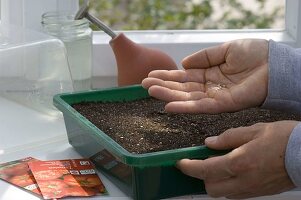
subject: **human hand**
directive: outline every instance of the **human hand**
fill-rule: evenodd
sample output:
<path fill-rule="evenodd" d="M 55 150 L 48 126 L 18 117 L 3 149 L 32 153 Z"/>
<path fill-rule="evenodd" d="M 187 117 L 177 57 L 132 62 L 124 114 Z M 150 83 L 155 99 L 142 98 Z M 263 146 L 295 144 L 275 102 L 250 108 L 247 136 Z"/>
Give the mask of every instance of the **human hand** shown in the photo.
<path fill-rule="evenodd" d="M 243 127 L 230 129 L 218 136 L 205 139 L 205 144 L 210 148 L 219 150 L 226 149 L 233 149 L 231 152 L 222 156 L 211 157 L 204 160 L 193 160 L 185 159 L 178 161 L 177 166 L 183 173 L 196 178 L 203 179 L 205 184 L 207 193 L 213 197 L 225 197 L 233 199 L 249 198 L 258 196 L 271 195 L 287 191 L 295 187 L 289 177 L 285 169 L 284 159 L 287 142 L 293 128 L 297 125 L 298 121 L 281 121 L 270 123 L 260 123 L 247 127 Z"/>
<path fill-rule="evenodd" d="M 183 59 L 182 64 L 185 70 L 173 70 L 169 71 L 163 70 L 156 70 L 149 73 L 148 77 L 142 81 L 142 86 L 148 89 L 150 95 L 156 98 L 169 102 L 165 107 L 166 112 L 187 113 L 216 113 L 233 111 L 237 111 L 246 108 L 261 105 L 267 96 L 268 78 L 268 42 L 265 40 L 250 39 L 246 40 L 235 40 L 221 45 L 205 49 L 195 53 Z"/>

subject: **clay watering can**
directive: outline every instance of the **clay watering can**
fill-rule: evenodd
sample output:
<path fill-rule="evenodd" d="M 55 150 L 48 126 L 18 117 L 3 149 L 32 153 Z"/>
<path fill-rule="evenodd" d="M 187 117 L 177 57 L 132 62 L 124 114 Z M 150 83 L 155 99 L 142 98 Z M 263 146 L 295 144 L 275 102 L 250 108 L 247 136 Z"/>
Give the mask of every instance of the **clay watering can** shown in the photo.
<path fill-rule="evenodd" d="M 109 43 L 114 53 L 117 65 L 118 79 L 118 86 L 123 86 L 135 84 L 140 84 L 143 79 L 147 77 L 150 71 L 159 69 L 170 70 L 177 69 L 177 65 L 170 56 L 163 52 L 157 49 L 149 48 L 134 42 L 127 37 L 126 37 L 124 33 L 117 34 L 110 28 L 101 21 L 92 15 L 88 11 L 88 2 L 87 0 L 77 13 L 74 19 L 86 18 L 107 34 L 112 38 Z"/>

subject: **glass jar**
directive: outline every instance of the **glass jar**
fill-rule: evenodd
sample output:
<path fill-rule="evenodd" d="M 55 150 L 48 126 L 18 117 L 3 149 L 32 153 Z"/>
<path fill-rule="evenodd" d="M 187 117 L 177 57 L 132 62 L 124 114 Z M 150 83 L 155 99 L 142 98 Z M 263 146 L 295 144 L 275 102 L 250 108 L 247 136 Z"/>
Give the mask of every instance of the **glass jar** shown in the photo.
<path fill-rule="evenodd" d="M 74 15 L 69 13 L 59 12 L 48 12 L 42 15 L 42 24 L 44 31 L 48 34 L 58 38 L 59 39 L 64 42 L 67 52 L 67 56 L 74 88 L 75 91 L 89 90 L 91 89 L 92 63 L 92 31 L 89 26 L 89 21 L 84 18 L 80 20 L 74 20 Z"/>

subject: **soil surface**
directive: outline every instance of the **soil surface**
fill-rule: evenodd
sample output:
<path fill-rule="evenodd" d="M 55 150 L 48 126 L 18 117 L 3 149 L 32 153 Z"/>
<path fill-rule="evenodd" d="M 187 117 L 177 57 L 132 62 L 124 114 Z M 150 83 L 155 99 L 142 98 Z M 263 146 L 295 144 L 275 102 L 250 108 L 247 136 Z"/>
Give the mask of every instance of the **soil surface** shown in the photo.
<path fill-rule="evenodd" d="M 204 139 L 209 136 L 217 135 L 230 128 L 244 126 L 248 126 L 260 122 L 270 122 L 282 120 L 301 120 L 301 116 L 289 114 L 278 111 L 274 111 L 255 108 L 244 110 L 239 112 L 216 114 L 217 115 L 203 114 L 171 114 L 164 111 L 165 102 L 160 101 L 152 98 L 140 100 L 118 103 L 94 102 L 86 102 L 72 105 L 75 109 L 93 123 L 97 127 L 130 152 L 138 154 L 187 147 L 195 146 L 204 144 Z"/>

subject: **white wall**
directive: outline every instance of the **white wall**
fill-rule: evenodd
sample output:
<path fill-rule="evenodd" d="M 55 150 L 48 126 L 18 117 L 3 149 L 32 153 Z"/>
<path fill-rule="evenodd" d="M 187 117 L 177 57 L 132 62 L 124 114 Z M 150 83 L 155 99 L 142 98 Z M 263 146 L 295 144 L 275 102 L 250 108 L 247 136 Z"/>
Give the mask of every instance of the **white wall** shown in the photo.
<path fill-rule="evenodd" d="M 37 30 L 41 30 L 41 15 L 46 12 L 51 11 L 71 11 L 76 12 L 79 7 L 79 0 L 1 0 L 1 18 L 2 24 L 12 24 L 27 28 L 29 28 Z"/>

